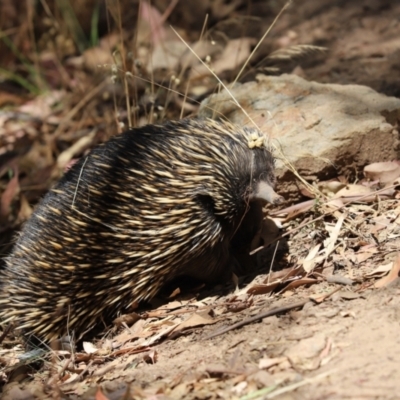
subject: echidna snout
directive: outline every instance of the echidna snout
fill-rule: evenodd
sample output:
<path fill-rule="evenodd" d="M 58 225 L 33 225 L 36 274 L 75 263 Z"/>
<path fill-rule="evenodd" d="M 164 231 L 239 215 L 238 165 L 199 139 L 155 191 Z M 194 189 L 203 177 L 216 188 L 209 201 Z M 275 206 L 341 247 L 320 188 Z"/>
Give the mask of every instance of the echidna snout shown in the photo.
<path fill-rule="evenodd" d="M 268 181 L 259 181 L 254 189 L 253 193 L 251 193 L 250 198 L 252 200 L 263 200 L 271 204 L 276 205 L 280 204 L 284 201 L 283 197 L 279 195 L 274 191 L 272 182 Z"/>
<path fill-rule="evenodd" d="M 0 320 L 5 324 L 12 321 L 17 330 L 47 341 L 74 332 L 78 340 L 86 332 L 128 311 L 133 304 L 153 297 L 166 282 L 181 275 L 189 275 L 208 282 L 214 282 L 228 275 L 232 268 L 233 248 L 240 245 L 248 233 L 258 228 L 252 224 L 249 216 L 262 214 L 261 201 L 278 202 L 279 196 L 272 190 L 275 182 L 273 157 L 262 133 L 254 129 L 239 127 L 225 122 L 186 119 L 161 125 L 151 125 L 128 131 L 109 140 L 92 151 L 75 164 L 44 198 L 25 226 L 0 276 Z"/>

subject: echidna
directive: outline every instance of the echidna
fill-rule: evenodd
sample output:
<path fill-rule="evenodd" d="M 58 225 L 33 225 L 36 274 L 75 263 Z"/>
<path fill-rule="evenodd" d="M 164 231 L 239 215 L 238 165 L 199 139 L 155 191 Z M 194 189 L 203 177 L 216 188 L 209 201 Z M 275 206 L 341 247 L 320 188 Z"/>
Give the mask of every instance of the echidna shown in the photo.
<path fill-rule="evenodd" d="M 160 125 L 150 125 L 125 132 L 93 150 L 70 169 L 59 182 L 45 197 L 25 226 L 11 254 L 6 260 L 6 266 L 0 277 L 0 319 L 4 325 L 12 321 L 15 328 L 47 342 L 73 331 L 77 339 L 96 326 L 124 312 L 133 304 L 153 297 L 165 283 L 178 276 L 187 275 L 209 283 L 229 277 L 235 262 L 230 246 L 231 241 L 250 207 L 261 210 L 259 200 L 276 203 L 281 198 L 272 190 L 275 182 L 273 157 L 262 133 L 255 129 L 238 127 L 226 122 L 185 119 Z M 255 230 L 247 220 L 247 229 Z"/>

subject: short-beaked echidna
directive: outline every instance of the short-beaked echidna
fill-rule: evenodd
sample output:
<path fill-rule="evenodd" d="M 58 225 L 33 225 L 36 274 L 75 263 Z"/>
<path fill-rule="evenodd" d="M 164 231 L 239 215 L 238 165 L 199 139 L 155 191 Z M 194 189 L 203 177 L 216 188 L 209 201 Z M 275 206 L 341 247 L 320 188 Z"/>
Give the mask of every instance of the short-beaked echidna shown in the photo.
<path fill-rule="evenodd" d="M 74 165 L 44 198 L 25 226 L 0 276 L 0 319 L 4 324 L 12 322 L 16 329 L 46 341 L 74 332 L 77 339 L 94 327 L 128 310 L 131 304 L 152 298 L 165 283 L 178 276 L 185 275 L 207 282 L 213 282 L 230 276 L 234 263 L 230 243 L 249 209 L 253 206 L 257 213 L 262 210 L 260 200 L 275 203 L 281 198 L 272 190 L 275 182 L 273 157 L 263 134 L 256 129 L 239 127 L 226 122 L 186 119 L 161 125 L 152 125 L 130 130 L 113 138 L 96 148 Z M 245 229 L 254 230 L 250 221 Z"/>

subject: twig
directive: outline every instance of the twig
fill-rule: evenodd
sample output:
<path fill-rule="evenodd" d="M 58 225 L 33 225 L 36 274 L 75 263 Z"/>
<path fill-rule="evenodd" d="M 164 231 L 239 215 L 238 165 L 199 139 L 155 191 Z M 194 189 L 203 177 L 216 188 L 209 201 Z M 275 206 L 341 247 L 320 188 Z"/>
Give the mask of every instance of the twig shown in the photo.
<path fill-rule="evenodd" d="M 262 312 L 254 316 L 247 319 L 241 321 L 228 327 L 216 331 L 212 333 L 205 338 L 206 340 L 223 334 L 235 329 L 237 329 L 249 324 L 265 318 L 292 310 L 296 308 L 303 307 L 306 303 L 310 302 L 310 298 L 299 302 L 284 306 L 278 307 L 273 308 L 267 311 Z"/>

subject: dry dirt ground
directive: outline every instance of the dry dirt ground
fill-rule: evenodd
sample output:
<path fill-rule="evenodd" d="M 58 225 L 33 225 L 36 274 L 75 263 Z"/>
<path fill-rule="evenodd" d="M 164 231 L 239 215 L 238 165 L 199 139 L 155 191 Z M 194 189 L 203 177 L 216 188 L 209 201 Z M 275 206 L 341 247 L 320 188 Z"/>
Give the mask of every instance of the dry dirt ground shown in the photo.
<path fill-rule="evenodd" d="M 193 294 L 149 310 L 135 323 L 130 322 L 114 341 L 105 340 L 84 346 L 86 351 L 59 353 L 34 375 L 34 381 L 28 383 L 34 372 L 29 368 L 8 376 L 2 399 L 58 398 L 84 399 L 269 399 L 400 399 L 400 286 L 397 253 L 400 243 L 400 224 L 398 202 L 395 196 L 382 204 L 378 202 L 350 209 L 344 215 L 345 232 L 341 231 L 336 239 L 335 250 L 326 261 L 314 263 L 318 270 L 313 274 L 300 273 L 300 283 L 284 288 L 276 287 L 273 295 L 269 287 L 251 296 L 245 290 L 250 287 L 248 278 L 240 281 L 240 292 L 235 294 L 233 285 L 212 289 L 193 298 Z M 329 47 L 327 57 L 296 70 L 308 79 L 322 82 L 364 84 L 388 95 L 400 97 L 400 2 L 391 0 L 331 1 L 302 0 L 296 3 L 281 17 L 272 33 L 272 40 L 294 43 L 309 43 Z M 340 215 L 324 219 L 322 225 L 312 222 L 304 229 L 288 237 L 289 255 L 280 259 L 279 265 L 294 277 L 301 261 L 311 253 L 314 246 L 328 238 Z M 213 337 L 207 337 L 219 330 L 273 308 L 300 302 L 306 302 L 303 306 L 269 316 Z M 375 278 L 392 269 L 392 278 L 388 284 L 374 286 Z M 294 221 L 292 227 L 324 213 L 304 213 Z M 255 280 L 267 286 L 264 269 Z M 3 352 L 0 357 L 10 357 L 9 345 L 7 354 Z M 382 266 L 382 272 L 370 273 Z M 71 358 L 75 368 L 68 368 Z M 338 279 L 329 279 L 332 274 Z"/>

